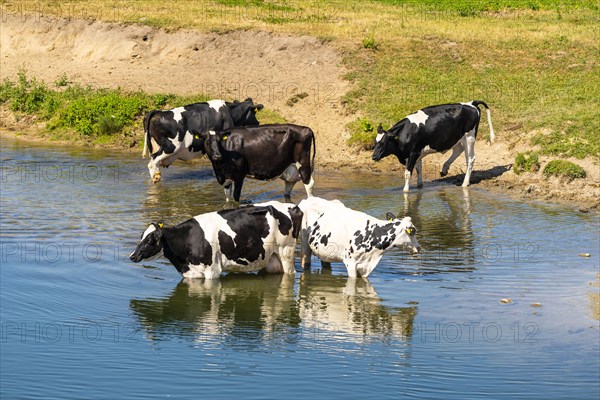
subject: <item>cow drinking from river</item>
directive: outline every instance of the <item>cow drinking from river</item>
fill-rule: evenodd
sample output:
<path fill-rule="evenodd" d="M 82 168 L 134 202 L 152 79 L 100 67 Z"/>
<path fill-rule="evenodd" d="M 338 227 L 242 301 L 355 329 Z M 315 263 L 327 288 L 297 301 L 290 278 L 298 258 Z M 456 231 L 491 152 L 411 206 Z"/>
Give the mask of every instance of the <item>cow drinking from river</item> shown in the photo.
<path fill-rule="evenodd" d="M 222 272 L 252 272 L 264 269 L 271 273 L 295 273 L 294 260 L 294 252 L 303 214 L 296 205 L 271 202 L 263 206 L 251 206 L 203 214 L 192 218 L 174 227 L 164 227 L 162 222 L 150 224 L 141 236 L 141 240 L 130 257 L 131 261 L 136 262 L 153 259 L 163 255 L 174 265 L 178 272 L 186 278 L 196 278 L 217 279 Z"/>
<path fill-rule="evenodd" d="M 262 104 L 255 105 L 250 97 L 244 101 L 226 102 L 222 100 L 212 100 L 202 103 L 197 103 L 163 111 L 157 110 L 151 111 L 144 117 L 144 129 L 145 133 L 143 157 L 150 153 L 151 160 L 148 165 L 150 175 L 154 183 L 161 180 L 160 166 L 167 167 L 178 159 L 189 160 L 205 153 L 205 132 L 212 129 L 217 130 L 227 129 L 237 126 L 251 126 L 260 124 L 256 118 L 256 113 L 263 108 Z"/>
<path fill-rule="evenodd" d="M 445 152 L 452 148 L 452 153 L 448 160 L 443 164 L 441 175 L 445 177 L 452 162 L 464 151 L 466 158 L 467 169 L 462 186 L 465 187 L 469 185 L 475 159 L 474 147 L 480 119 L 479 105 L 483 105 L 486 109 L 490 133 L 490 142 L 494 141 L 494 135 L 489 108 L 485 102 L 476 100 L 468 103 L 449 104 L 426 107 L 404 118 L 386 131 L 379 125 L 372 159 L 378 161 L 389 155 L 395 155 L 402 165 L 406 165 L 404 191 L 409 192 L 409 182 L 413 170 L 416 166 L 418 178 L 418 186 L 422 187 L 422 166 L 421 159 L 426 155 L 437 152 Z"/>

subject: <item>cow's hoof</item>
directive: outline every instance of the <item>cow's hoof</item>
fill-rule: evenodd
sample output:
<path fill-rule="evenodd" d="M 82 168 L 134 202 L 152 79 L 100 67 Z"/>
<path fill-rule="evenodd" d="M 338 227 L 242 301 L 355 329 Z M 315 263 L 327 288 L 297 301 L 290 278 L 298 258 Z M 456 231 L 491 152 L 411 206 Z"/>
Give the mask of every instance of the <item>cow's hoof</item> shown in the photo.
<path fill-rule="evenodd" d="M 461 186 L 464 188 L 468 187 L 470 185 L 467 183 L 463 183 Z"/>
<path fill-rule="evenodd" d="M 153 183 L 156 183 L 160 181 L 161 180 L 161 176 L 160 172 L 156 172 L 158 173 L 155 173 L 152 179 Z"/>
<path fill-rule="evenodd" d="M 445 177 L 447 174 L 447 172 L 441 171 L 440 174 L 441 177 Z"/>
<path fill-rule="evenodd" d="M 405 188 L 403 190 L 404 193 L 408 193 L 410 190 L 411 189 Z"/>
<path fill-rule="evenodd" d="M 421 183 L 416 186 L 419 188 L 423 187 L 423 183 Z"/>

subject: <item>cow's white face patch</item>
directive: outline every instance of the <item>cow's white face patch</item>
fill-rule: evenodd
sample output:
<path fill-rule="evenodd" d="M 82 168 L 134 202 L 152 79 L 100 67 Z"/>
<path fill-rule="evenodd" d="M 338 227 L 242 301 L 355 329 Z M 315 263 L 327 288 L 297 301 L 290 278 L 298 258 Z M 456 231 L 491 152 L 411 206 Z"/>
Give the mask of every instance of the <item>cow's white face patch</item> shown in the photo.
<path fill-rule="evenodd" d="M 221 100 L 211 100 L 207 102 L 210 108 L 215 109 L 213 110 L 217 111 L 222 107 L 225 105 L 225 101 Z"/>
<path fill-rule="evenodd" d="M 214 131 L 209 131 L 209 135 L 212 136 L 216 135 L 216 132 Z"/>
<path fill-rule="evenodd" d="M 145 238 L 150 234 L 156 230 L 156 228 L 152 223 L 144 232 L 142 236 L 141 242 L 142 240 L 143 242 Z"/>
<path fill-rule="evenodd" d="M 182 114 L 185 110 L 185 107 L 179 107 L 171 110 L 174 114 L 174 120 L 178 123 L 182 118 Z"/>
<path fill-rule="evenodd" d="M 379 133 L 378 135 L 377 133 L 376 139 L 375 137 L 376 142 L 380 142 L 382 139 L 384 135 L 383 133 Z"/>
<path fill-rule="evenodd" d="M 406 118 L 412 123 L 416 124 L 418 127 L 421 123 L 422 124 L 424 125 L 427 120 L 429 116 L 426 114 L 421 110 L 417 111 L 417 112 L 407 116 Z"/>

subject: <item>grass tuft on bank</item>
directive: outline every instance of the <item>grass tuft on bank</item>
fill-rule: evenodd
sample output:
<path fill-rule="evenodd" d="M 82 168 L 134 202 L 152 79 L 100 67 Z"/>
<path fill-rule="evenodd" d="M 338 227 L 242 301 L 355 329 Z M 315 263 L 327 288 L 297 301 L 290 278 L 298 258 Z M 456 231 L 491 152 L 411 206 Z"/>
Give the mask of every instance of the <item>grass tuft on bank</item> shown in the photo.
<path fill-rule="evenodd" d="M 38 80 L 34 77 L 29 78 L 25 71 L 21 71 L 15 81 L 6 78 L 0 85 L 0 105 L 8 107 L 17 117 L 34 116 L 45 123 L 45 131 L 55 138 L 63 138 L 73 132 L 79 135 L 79 139 L 90 140 L 99 144 L 106 144 L 120 141 L 123 136 L 130 136 L 133 144 L 137 133 L 140 137 L 143 130 L 143 117 L 146 112 L 155 109 L 169 109 L 180 106 L 209 100 L 210 96 L 202 94 L 184 96 L 169 94 L 149 94 L 141 91 L 129 92 L 118 89 L 98 89 L 76 83 L 70 83 L 66 77 L 62 77 L 52 86 Z M 286 121 L 272 110 L 263 110 L 259 118 L 264 123 L 280 123 Z"/>

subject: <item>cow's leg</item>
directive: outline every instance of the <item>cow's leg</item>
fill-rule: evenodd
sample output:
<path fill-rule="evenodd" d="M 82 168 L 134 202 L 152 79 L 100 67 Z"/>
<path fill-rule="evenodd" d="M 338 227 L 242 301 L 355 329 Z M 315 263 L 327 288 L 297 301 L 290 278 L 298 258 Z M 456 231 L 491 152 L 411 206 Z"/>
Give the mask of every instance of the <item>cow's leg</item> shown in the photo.
<path fill-rule="evenodd" d="M 312 171 L 310 165 L 310 161 L 307 156 L 302 162 L 296 164 L 306 191 L 308 197 L 312 197 L 312 193 L 314 185 L 314 180 L 312 175 Z"/>
<path fill-rule="evenodd" d="M 241 179 L 235 180 L 234 185 L 233 196 L 235 201 L 239 203 L 242 188 L 244 179 L 243 178 Z"/>
<path fill-rule="evenodd" d="M 419 158 L 415 166 L 417 174 L 417 185 L 418 187 L 422 187 L 423 186 L 422 171 L 422 158 Z"/>
<path fill-rule="evenodd" d="M 470 182 L 470 179 L 474 164 L 475 160 L 475 153 L 474 149 L 475 141 L 476 128 L 474 128 L 465 134 L 464 139 L 465 143 L 464 144 L 466 161 L 467 165 L 467 169 L 464 180 L 462 186 L 465 187 L 469 186 Z"/>
<path fill-rule="evenodd" d="M 150 160 L 147 166 L 149 171 L 150 176 L 154 183 L 158 182 L 160 179 L 160 171 L 158 167 L 158 165 L 152 155 L 151 154 Z M 154 178 L 156 177 L 157 179 Z"/>
<path fill-rule="evenodd" d="M 227 179 L 223 184 L 224 193 L 226 198 L 226 202 L 230 202 L 232 200 L 233 194 L 232 196 L 234 186 L 233 180 Z"/>
<path fill-rule="evenodd" d="M 314 180 L 312 176 L 311 176 L 309 181 L 308 184 L 305 184 L 305 188 L 307 195 L 307 197 L 312 197 L 312 195 L 314 184 Z"/>
<path fill-rule="evenodd" d="M 308 229 L 304 228 L 301 232 L 301 264 L 303 269 L 309 269 L 311 266 L 311 262 L 312 252 L 309 245 L 309 233 Z"/>
<path fill-rule="evenodd" d="M 291 246 L 284 247 L 280 249 L 280 258 L 282 267 L 284 273 L 289 274 L 295 274 L 295 257 L 294 259 L 295 251 L 295 243 Z"/>
<path fill-rule="evenodd" d="M 291 193 L 296 182 L 291 182 L 285 181 L 285 185 L 284 196 L 286 198 L 291 198 Z"/>
<path fill-rule="evenodd" d="M 420 155 L 420 153 L 411 152 L 408 158 L 407 165 L 406 163 L 405 178 L 405 182 L 403 191 L 405 192 L 409 192 L 410 182 L 410 177 L 411 179 L 412 172 L 415 167 L 415 165 L 419 159 Z"/>
<path fill-rule="evenodd" d="M 446 162 L 444 162 L 440 175 L 443 177 L 447 175 L 449 168 L 451 165 L 456 159 L 464 150 L 464 145 L 462 140 L 460 140 L 460 141 L 456 143 L 452 149 L 452 153 L 451 155 Z"/>
<path fill-rule="evenodd" d="M 346 267 L 348 272 L 348 276 L 351 278 L 356 278 L 357 276 L 357 268 L 356 261 L 352 259 L 344 259 L 343 261 Z"/>
<path fill-rule="evenodd" d="M 326 261 L 321 260 L 321 267 L 324 269 L 331 269 L 332 267 L 331 268 L 331 263 Z"/>

